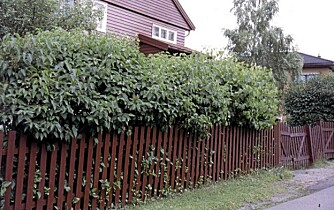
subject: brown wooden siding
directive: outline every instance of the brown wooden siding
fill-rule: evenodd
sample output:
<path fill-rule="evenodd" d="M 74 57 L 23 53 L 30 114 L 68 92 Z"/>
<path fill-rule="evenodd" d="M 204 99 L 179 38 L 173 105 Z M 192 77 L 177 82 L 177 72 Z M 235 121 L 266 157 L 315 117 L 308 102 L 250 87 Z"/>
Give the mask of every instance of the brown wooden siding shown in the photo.
<path fill-rule="evenodd" d="M 185 30 L 181 28 L 175 26 L 169 25 L 161 21 L 156 20 L 152 18 L 138 14 L 111 4 L 108 4 L 107 32 L 112 32 L 124 35 L 136 36 L 137 34 L 141 34 L 149 36 L 153 35 L 152 34 L 152 25 L 155 24 L 177 32 L 177 45 L 184 46 L 185 38 Z"/>
<path fill-rule="evenodd" d="M 172 0 L 135 0 L 137 1 L 131 0 L 105 0 L 105 1 L 134 12 L 151 18 L 159 20 L 168 24 L 171 24 L 184 29 L 185 30 L 190 30 L 190 28 L 186 21 Z"/>

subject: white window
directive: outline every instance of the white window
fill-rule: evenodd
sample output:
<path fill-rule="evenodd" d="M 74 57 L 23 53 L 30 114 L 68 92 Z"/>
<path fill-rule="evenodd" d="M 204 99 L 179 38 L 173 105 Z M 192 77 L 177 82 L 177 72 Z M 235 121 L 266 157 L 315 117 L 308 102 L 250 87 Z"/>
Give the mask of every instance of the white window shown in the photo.
<path fill-rule="evenodd" d="M 319 72 L 315 72 L 313 73 L 302 73 L 301 77 L 301 81 L 307 81 L 315 78 L 319 76 L 320 74 Z"/>
<path fill-rule="evenodd" d="M 96 30 L 102 32 L 106 32 L 107 26 L 107 14 L 108 4 L 106 2 L 98 1 L 100 0 L 95 0 L 94 3 L 94 9 L 97 10 L 101 10 L 103 12 L 103 16 L 101 20 L 99 21 L 98 22 Z"/>
<path fill-rule="evenodd" d="M 158 39 L 164 41 L 170 42 L 176 44 L 177 42 L 177 32 L 172 30 L 167 29 L 156 25 L 153 25 L 152 30 L 152 36 L 153 38 Z"/>

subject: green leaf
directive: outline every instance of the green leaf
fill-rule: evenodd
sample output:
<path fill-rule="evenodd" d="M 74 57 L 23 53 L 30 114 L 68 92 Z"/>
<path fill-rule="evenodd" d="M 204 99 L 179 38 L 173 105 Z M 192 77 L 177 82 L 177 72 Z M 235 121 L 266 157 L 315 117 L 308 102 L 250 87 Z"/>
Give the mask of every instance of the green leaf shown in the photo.
<path fill-rule="evenodd" d="M 80 200 L 80 198 L 76 197 L 74 197 L 72 201 L 73 204 L 75 204 L 79 202 Z"/>

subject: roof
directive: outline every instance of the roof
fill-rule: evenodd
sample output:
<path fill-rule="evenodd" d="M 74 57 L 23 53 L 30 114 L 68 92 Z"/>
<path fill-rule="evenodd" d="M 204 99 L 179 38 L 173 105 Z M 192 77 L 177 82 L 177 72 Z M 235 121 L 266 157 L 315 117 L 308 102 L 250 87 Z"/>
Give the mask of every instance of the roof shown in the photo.
<path fill-rule="evenodd" d="M 173 53 L 183 53 L 190 54 L 194 52 L 196 52 L 195 51 L 189 48 L 182 46 L 165 42 L 161 41 L 145 35 L 141 34 L 139 34 L 138 37 L 141 43 L 143 43 L 159 49 L 162 51 L 167 51 Z M 142 52 L 146 54 L 148 53 Z"/>
<path fill-rule="evenodd" d="M 303 53 L 299 53 L 302 58 L 303 58 L 304 62 L 304 68 L 314 68 L 318 67 L 329 68 L 333 68 L 334 66 L 334 61 L 329 60 L 314 56 Z"/>
<path fill-rule="evenodd" d="M 174 3 L 180 12 L 183 17 L 187 23 L 191 30 L 195 30 L 195 26 L 192 21 L 191 21 L 189 17 L 181 5 L 178 0 L 173 0 Z"/>

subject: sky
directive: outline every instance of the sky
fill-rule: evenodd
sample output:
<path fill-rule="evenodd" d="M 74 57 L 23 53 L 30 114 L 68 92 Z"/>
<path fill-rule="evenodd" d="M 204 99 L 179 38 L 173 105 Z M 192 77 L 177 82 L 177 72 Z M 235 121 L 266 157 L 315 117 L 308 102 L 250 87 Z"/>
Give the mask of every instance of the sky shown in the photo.
<path fill-rule="evenodd" d="M 334 0 L 279 0 L 279 7 L 280 11 L 273 21 L 271 25 L 281 27 L 286 35 L 290 34 L 294 39 L 294 44 L 299 52 L 316 56 L 320 55 L 324 59 L 334 60 Z M 199 51 L 206 48 L 211 49 L 211 48 L 220 49 L 226 47 L 228 40 L 223 34 L 222 29 L 233 29 L 237 27 L 235 16 L 230 11 L 233 5 L 233 0 L 179 0 L 179 1 L 196 27 L 196 31 L 191 31 L 188 37 L 186 37 L 186 46 Z"/>

